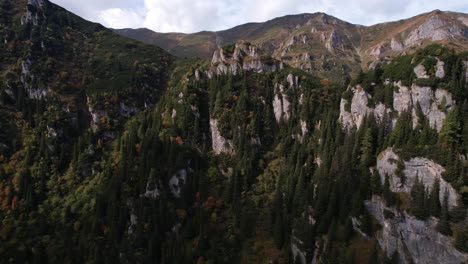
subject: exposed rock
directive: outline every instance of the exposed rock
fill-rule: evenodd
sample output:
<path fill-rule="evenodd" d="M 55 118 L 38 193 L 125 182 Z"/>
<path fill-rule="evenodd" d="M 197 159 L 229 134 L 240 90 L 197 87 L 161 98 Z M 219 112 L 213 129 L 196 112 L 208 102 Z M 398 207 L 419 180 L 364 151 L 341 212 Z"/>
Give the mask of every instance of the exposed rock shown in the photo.
<path fill-rule="evenodd" d="M 383 103 L 379 103 L 375 108 L 373 112 L 374 112 L 374 116 L 377 122 L 379 123 L 383 122 L 385 114 L 389 114 L 391 111 L 390 109 L 386 108 L 386 107 Z"/>
<path fill-rule="evenodd" d="M 327 40 L 325 44 L 325 47 L 331 52 L 335 52 L 338 50 L 344 50 L 343 40 L 342 39 L 340 35 L 339 35 L 337 31 L 333 30 Z"/>
<path fill-rule="evenodd" d="M 179 198 L 181 194 L 183 188 L 187 181 L 187 179 L 188 173 L 186 169 L 182 169 L 173 175 L 169 181 L 169 187 L 171 192 L 175 197 Z"/>
<path fill-rule="evenodd" d="M 305 136 L 308 132 L 307 124 L 306 121 L 301 120 L 300 122 L 301 126 L 302 136 Z"/>
<path fill-rule="evenodd" d="M 137 107 L 133 106 L 127 106 L 123 101 L 122 103 L 121 101 L 119 110 L 120 116 L 127 118 L 129 118 L 136 115 L 139 111 L 139 110 Z"/>
<path fill-rule="evenodd" d="M 298 84 L 298 77 L 293 75 L 294 74 L 289 74 L 287 78 L 288 84 L 289 82 L 289 87 L 295 89 L 293 88 L 297 88 Z"/>
<path fill-rule="evenodd" d="M 445 69 L 444 71 L 445 62 L 441 61 L 442 60 L 437 59 L 438 61 L 436 67 L 436 74 L 435 74 L 437 78 L 444 78 L 445 76 Z"/>
<path fill-rule="evenodd" d="M 465 71 L 466 81 L 468 84 L 468 61 L 464 61 L 463 64 L 464 62 Z"/>
<path fill-rule="evenodd" d="M 429 120 L 430 126 L 440 132 L 446 117 L 446 113 L 451 110 L 455 103 L 451 94 L 447 91 L 440 89 L 438 89 L 434 92 L 432 88 L 428 87 L 420 87 L 416 85 L 412 85 L 411 89 L 398 82 L 393 84 L 399 89 L 395 91 L 393 96 L 394 100 L 393 105 L 394 109 L 400 114 L 406 111 L 411 111 L 413 119 L 413 124 L 414 128 L 418 124 L 418 120 L 416 110 L 417 105 L 419 104 L 423 113 Z"/>
<path fill-rule="evenodd" d="M 275 86 L 275 90 L 279 90 L 278 91 L 275 96 L 273 102 L 273 106 L 276 120 L 279 122 L 283 119 L 285 121 L 289 120 L 290 114 L 290 103 L 289 98 L 285 92 L 284 91 L 284 86 L 280 84 L 276 84 Z"/>
<path fill-rule="evenodd" d="M 391 49 L 394 51 L 399 51 L 403 50 L 404 47 L 403 44 L 402 44 L 394 38 L 392 38 L 390 45 Z"/>
<path fill-rule="evenodd" d="M 226 54 L 222 47 L 214 52 L 211 64 L 211 69 L 207 72 L 207 76 L 210 78 L 215 74 L 220 75 L 227 74 L 231 74 L 236 75 L 242 70 L 258 72 L 271 71 L 276 71 L 277 67 L 276 63 L 271 61 L 265 62 L 263 61 L 260 53 L 258 47 L 242 41 L 239 41 L 235 46 L 232 55 Z"/>
<path fill-rule="evenodd" d="M 159 197 L 161 192 L 160 192 L 157 184 L 156 179 L 150 177 L 148 180 L 145 193 L 140 196 L 143 196 L 149 198 L 154 198 L 152 199 Z"/>
<path fill-rule="evenodd" d="M 234 151 L 233 143 L 229 140 L 228 140 L 221 136 L 221 134 L 218 127 L 218 121 L 215 119 L 210 119 L 210 127 L 212 138 L 212 145 L 213 151 L 217 154 L 225 153 L 232 154 Z"/>
<path fill-rule="evenodd" d="M 398 155 L 390 148 L 381 153 L 377 161 L 377 168 L 381 177 L 382 183 L 384 183 L 386 174 L 389 176 L 390 183 L 390 187 L 393 192 L 401 192 L 410 193 L 413 186 L 417 178 L 421 181 L 427 189 L 431 189 L 436 179 L 440 179 L 440 192 L 439 196 L 442 203 L 443 199 L 446 190 L 448 192 L 449 204 L 452 207 L 456 206 L 458 202 L 458 196 L 454 188 L 442 178 L 442 174 L 446 170 L 440 165 L 431 160 L 424 158 L 414 158 L 404 162 L 405 167 L 404 172 L 405 178 L 405 182 L 403 183 L 400 177 L 395 174 L 397 167 L 397 163 L 400 159 Z"/>
<path fill-rule="evenodd" d="M 353 225 L 353 229 L 357 232 L 363 237 L 365 238 L 369 238 L 367 234 L 364 233 L 361 229 L 362 222 L 357 218 L 355 217 L 351 217 L 352 225 Z"/>
<path fill-rule="evenodd" d="M 97 109 L 97 107 L 92 104 L 90 98 L 88 97 L 87 99 L 88 111 L 91 116 L 91 122 L 90 126 L 93 132 L 96 133 L 99 129 L 99 128 L 101 121 L 102 118 L 107 118 L 108 116 L 107 111 L 99 109 Z"/>
<path fill-rule="evenodd" d="M 414 73 L 416 74 L 417 78 L 429 78 L 429 76 L 427 74 L 425 67 L 421 64 L 417 65 L 414 69 Z"/>
<path fill-rule="evenodd" d="M 468 27 L 468 18 L 461 16 L 457 18 L 457 20 L 461 21 L 464 25 Z"/>
<path fill-rule="evenodd" d="M 433 218 L 426 221 L 419 220 L 405 213 L 401 213 L 393 208 L 387 208 L 383 200 L 379 196 L 374 196 L 371 201 L 365 201 L 365 206 L 367 210 L 382 226 L 382 230 L 378 232 L 377 236 L 379 244 L 385 251 L 389 259 L 397 251 L 400 263 L 406 264 L 413 263 L 417 264 L 434 263 L 466 263 L 468 256 L 455 249 L 450 238 L 443 235 L 436 231 L 437 221 Z M 384 211 L 389 212 L 395 216 L 389 218 L 385 217 Z"/>
<path fill-rule="evenodd" d="M 454 24 L 447 24 L 436 14 L 434 14 L 422 24 L 418 27 L 409 33 L 409 34 L 405 39 L 405 46 L 411 46 L 419 44 L 424 40 L 438 41 L 449 38 L 455 36 L 464 36 L 464 31 L 458 25 Z"/>
<path fill-rule="evenodd" d="M 300 261 L 297 263 L 306 264 L 306 252 L 303 252 L 300 248 L 300 247 L 303 243 L 302 241 L 295 236 L 292 236 L 291 241 L 291 250 L 293 258 L 296 264 L 297 262 L 295 261 Z"/>
<path fill-rule="evenodd" d="M 394 99 L 393 104 L 393 108 L 400 114 L 411 109 L 412 106 L 411 93 L 408 87 L 402 85 L 401 81 L 393 84 L 398 88 L 398 91 L 394 91 L 393 97 Z"/>
<path fill-rule="evenodd" d="M 34 83 L 35 77 L 31 72 L 32 66 L 33 64 L 31 60 L 27 59 L 22 61 L 22 71 L 20 79 L 23 85 L 25 90 L 28 94 L 29 99 L 34 99 L 39 100 L 47 96 L 48 92 L 48 89 L 34 86 Z"/>
<path fill-rule="evenodd" d="M 349 102 L 343 98 L 340 105 L 340 115 L 339 120 L 343 127 L 348 130 L 354 127 L 359 128 L 361 125 L 365 117 L 369 115 L 374 115 L 377 121 L 382 121 L 385 113 L 390 113 L 390 109 L 388 109 L 382 104 L 378 104 L 376 108 L 372 108 L 368 107 L 368 102 L 371 97 L 359 84 L 356 88 L 351 88 L 354 95 L 352 99 L 351 106 L 351 112 L 346 111 L 346 106 Z"/>

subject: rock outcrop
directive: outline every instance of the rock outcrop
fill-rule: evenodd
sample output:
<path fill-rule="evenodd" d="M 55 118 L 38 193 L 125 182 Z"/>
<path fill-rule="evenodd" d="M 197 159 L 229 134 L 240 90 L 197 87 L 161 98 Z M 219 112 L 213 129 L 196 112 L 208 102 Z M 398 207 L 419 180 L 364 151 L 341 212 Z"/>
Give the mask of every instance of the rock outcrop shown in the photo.
<path fill-rule="evenodd" d="M 230 154 L 234 153 L 234 149 L 232 141 L 230 140 L 225 139 L 221 134 L 218 127 L 218 121 L 215 119 L 210 119 L 210 127 L 212 139 L 212 147 L 215 154 L 219 154 L 223 153 Z"/>
<path fill-rule="evenodd" d="M 409 161 L 404 161 L 404 181 L 395 173 L 397 169 L 397 164 L 400 159 L 398 155 L 391 149 L 387 149 L 379 155 L 377 162 L 377 168 L 381 177 L 382 183 L 384 183 L 386 174 L 389 176 L 390 183 L 390 187 L 393 192 L 401 192 L 410 193 L 412 188 L 418 178 L 422 182 L 427 189 L 431 189 L 436 179 L 440 179 L 440 190 L 439 197 L 442 203 L 445 192 L 447 191 L 448 195 L 449 206 L 454 208 L 458 203 L 458 195 L 454 188 L 447 182 L 443 179 L 442 174 L 446 171 L 442 166 L 429 159 L 419 157 L 410 159 Z"/>
<path fill-rule="evenodd" d="M 441 61 L 442 60 L 437 59 L 436 72 L 435 74 L 437 78 L 444 78 L 445 76 L 445 71 L 444 66 L 445 68 L 445 62 Z"/>
<path fill-rule="evenodd" d="M 177 198 L 179 198 L 181 194 L 183 188 L 187 181 L 188 173 L 187 169 L 181 169 L 170 178 L 169 183 L 169 187 L 172 194 Z"/>
<path fill-rule="evenodd" d="M 271 71 L 276 71 L 278 62 L 275 61 L 270 57 L 266 55 L 262 57 L 262 53 L 258 47 L 244 41 L 240 41 L 235 44 L 234 49 L 231 54 L 227 51 L 220 48 L 214 52 L 211 64 L 211 68 L 207 74 L 208 76 L 227 74 L 237 75 L 241 70 L 258 72 Z"/>
<path fill-rule="evenodd" d="M 348 130 L 354 127 L 359 128 L 362 124 L 365 117 L 369 115 L 374 115 L 374 116 L 378 122 L 382 121 L 385 113 L 389 113 L 392 111 L 390 109 L 386 108 L 384 104 L 380 103 L 374 108 L 368 107 L 369 101 L 372 97 L 371 95 L 364 91 L 364 89 L 359 85 L 354 88 L 349 88 L 353 93 L 352 101 L 350 102 L 346 99 L 342 98 L 340 105 L 340 115 L 339 120 L 343 127 Z M 346 109 L 349 108 L 350 112 Z"/>
<path fill-rule="evenodd" d="M 406 46 L 412 46 L 420 44 L 423 40 L 438 41 L 451 38 L 457 36 L 465 36 L 465 30 L 461 28 L 457 25 L 452 23 L 446 23 L 446 20 L 442 19 L 437 13 L 430 15 L 432 16 L 415 29 L 409 33 L 404 42 Z"/>
<path fill-rule="evenodd" d="M 393 108 L 400 114 L 406 111 L 411 111 L 413 118 L 413 125 L 415 128 L 418 123 L 417 110 L 418 103 L 421 108 L 422 112 L 429 120 L 430 126 L 440 132 L 441 130 L 447 114 L 455 104 L 452 95 L 448 91 L 441 89 L 436 89 L 435 91 L 429 87 L 420 87 L 416 85 L 412 85 L 411 88 L 402 85 L 401 82 L 395 83 L 394 84 L 399 90 L 395 91 L 393 97 L 394 99 Z"/>
<path fill-rule="evenodd" d="M 288 95 L 285 93 L 285 89 L 283 85 L 279 84 L 275 84 L 275 90 L 277 91 L 273 101 L 273 110 L 274 108 L 275 117 L 278 123 L 282 120 L 284 121 L 288 121 L 290 116 L 290 103 Z"/>
<path fill-rule="evenodd" d="M 436 231 L 437 220 L 433 218 L 426 221 L 419 220 L 413 217 L 392 208 L 386 207 L 384 202 L 379 196 L 374 196 L 371 201 L 365 201 L 365 207 L 370 214 L 381 224 L 382 230 L 378 232 L 377 237 L 379 244 L 385 251 L 388 257 L 391 258 L 395 252 L 398 253 L 398 263 L 406 264 L 413 263 L 417 264 L 436 263 L 454 263 L 452 264 L 465 263 L 468 259 L 468 255 L 461 252 L 454 248 L 451 238 L 445 236 Z"/>
<path fill-rule="evenodd" d="M 417 65 L 414 69 L 414 73 L 416 74 L 417 78 L 422 78 L 426 79 L 429 78 L 429 77 L 424 66 L 421 64 Z"/>
<path fill-rule="evenodd" d="M 325 46 L 328 50 L 330 52 L 334 53 L 338 51 L 343 51 L 344 49 L 344 44 L 341 36 L 337 31 L 333 30 L 330 34 L 326 40 Z"/>

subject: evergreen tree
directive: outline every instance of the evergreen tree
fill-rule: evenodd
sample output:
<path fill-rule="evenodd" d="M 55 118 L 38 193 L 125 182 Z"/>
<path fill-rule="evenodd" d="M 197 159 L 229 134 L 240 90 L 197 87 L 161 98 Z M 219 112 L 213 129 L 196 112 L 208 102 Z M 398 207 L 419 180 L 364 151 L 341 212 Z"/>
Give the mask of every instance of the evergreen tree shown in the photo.
<path fill-rule="evenodd" d="M 452 230 L 449 221 L 449 212 L 448 195 L 448 191 L 446 190 L 444 194 L 444 197 L 441 210 L 441 214 L 439 222 L 437 226 L 438 231 L 442 234 L 447 236 L 451 236 L 452 234 Z"/>
<path fill-rule="evenodd" d="M 435 180 L 430 193 L 429 198 L 429 205 L 430 215 L 437 217 L 439 217 L 440 216 L 441 208 L 439 193 L 440 193 L 440 181 L 437 177 Z"/>
<path fill-rule="evenodd" d="M 383 197 L 385 200 L 388 206 L 392 206 L 395 205 L 395 196 L 393 192 L 391 191 L 390 187 L 390 183 L 389 176 L 387 175 L 385 175 L 385 180 L 382 193 L 383 193 Z"/>
<path fill-rule="evenodd" d="M 423 181 L 420 181 L 418 176 L 417 176 L 416 180 L 411 190 L 412 203 L 411 206 L 412 208 L 412 212 L 417 218 L 422 219 L 426 219 L 428 215 L 428 211 L 426 207 L 426 193 L 425 188 L 422 182 Z"/>

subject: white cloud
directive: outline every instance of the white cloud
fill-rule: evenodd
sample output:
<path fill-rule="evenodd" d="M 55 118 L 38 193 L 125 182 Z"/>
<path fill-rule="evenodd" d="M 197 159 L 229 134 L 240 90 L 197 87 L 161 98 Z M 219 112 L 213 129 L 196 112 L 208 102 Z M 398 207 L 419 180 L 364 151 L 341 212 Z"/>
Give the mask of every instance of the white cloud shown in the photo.
<path fill-rule="evenodd" d="M 204 30 L 223 30 L 241 24 L 249 22 L 259 22 L 289 14 L 323 12 L 330 14 L 348 22 L 367 25 L 406 18 L 436 9 L 464 12 L 468 12 L 468 2 L 457 0 L 361 0 L 357 1 L 341 0 L 79 0 L 51 0 L 90 20 L 95 21 L 109 27 L 119 28 L 128 27 L 146 27 L 159 32 L 192 32 Z"/>
<path fill-rule="evenodd" d="M 108 27 L 113 28 L 138 28 L 142 26 L 144 22 L 144 14 L 138 11 L 119 8 L 112 8 L 101 11 L 99 15 L 99 19 Z"/>

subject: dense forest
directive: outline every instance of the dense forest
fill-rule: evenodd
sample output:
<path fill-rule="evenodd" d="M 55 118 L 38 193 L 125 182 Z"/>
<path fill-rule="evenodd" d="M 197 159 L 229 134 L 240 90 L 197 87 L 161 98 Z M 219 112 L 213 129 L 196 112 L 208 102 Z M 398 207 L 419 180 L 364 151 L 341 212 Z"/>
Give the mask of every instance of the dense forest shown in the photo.
<path fill-rule="evenodd" d="M 436 222 L 436 233 L 448 238 L 456 253 L 466 257 L 468 250 L 468 227 L 466 223 L 468 200 L 468 93 L 466 69 L 468 53 L 455 51 L 440 45 L 432 45 L 362 72 L 358 76 L 334 80 L 320 78 L 313 73 L 287 67 L 276 71 L 259 73 L 245 71 L 235 74 L 206 76 L 207 61 L 199 59 L 177 59 L 158 48 L 121 37 L 100 26 L 88 23 L 47 2 L 39 6 L 23 1 L 0 0 L 0 191 L 0 263 L 312 263 L 408 263 L 412 253 L 387 252 L 381 240 L 382 225 L 368 207 L 370 201 L 383 200 L 385 219 L 412 217 L 419 223 Z M 397 82 L 403 86 L 426 87 L 435 93 L 444 89 L 454 100 L 445 97 L 437 104 L 444 120 L 438 130 L 419 103 L 400 113 L 395 107 L 395 99 L 402 91 Z M 442 177 L 427 185 L 417 174 L 409 192 L 395 192 L 392 181 L 396 177 L 403 185 L 410 180 L 406 166 L 420 156 L 443 167 Z M 388 110 L 380 117 L 365 113 L 359 125 L 346 127 L 340 121 L 343 111 L 352 112 L 357 90 L 366 93 L 369 109 L 381 104 Z M 389 148 L 397 155 L 395 175 L 381 175 L 378 163 Z M 419 65 L 426 67 L 428 78 L 419 78 L 413 69 Z M 458 199 L 452 206 L 446 186 L 451 186 Z M 436 63 L 443 61 L 444 76 L 436 75 Z"/>

